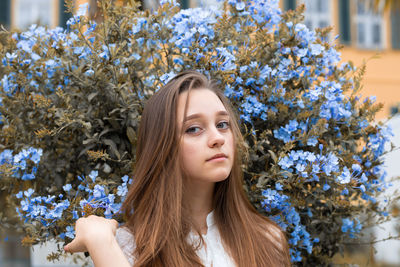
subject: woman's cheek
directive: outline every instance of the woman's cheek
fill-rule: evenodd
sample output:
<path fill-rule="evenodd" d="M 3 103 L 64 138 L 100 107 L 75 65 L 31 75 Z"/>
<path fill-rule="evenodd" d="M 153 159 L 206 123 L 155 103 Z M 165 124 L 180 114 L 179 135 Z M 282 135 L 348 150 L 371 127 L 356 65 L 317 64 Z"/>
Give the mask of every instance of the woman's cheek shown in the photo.
<path fill-rule="evenodd" d="M 199 160 L 197 155 L 199 150 L 198 144 L 188 141 L 187 141 L 185 142 L 184 142 L 182 150 L 183 154 L 183 159 L 186 166 L 190 168 L 192 164 Z"/>

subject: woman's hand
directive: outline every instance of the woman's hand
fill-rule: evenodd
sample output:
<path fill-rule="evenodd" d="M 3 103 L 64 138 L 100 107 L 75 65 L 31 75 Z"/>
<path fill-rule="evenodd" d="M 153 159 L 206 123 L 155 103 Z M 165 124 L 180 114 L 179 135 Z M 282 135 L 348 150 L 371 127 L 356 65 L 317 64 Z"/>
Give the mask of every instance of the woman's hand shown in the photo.
<path fill-rule="evenodd" d="M 116 220 L 112 219 L 105 219 L 105 218 L 93 215 L 91 215 L 85 218 L 79 218 L 75 225 L 75 237 L 71 243 L 67 244 L 64 248 L 65 251 L 70 253 L 81 252 L 86 252 L 93 248 L 94 250 L 97 244 L 111 243 L 115 239 L 115 235 L 118 224 Z"/>
<path fill-rule="evenodd" d="M 131 267 L 127 259 L 118 244 L 115 238 L 115 235 L 118 224 L 116 220 L 105 219 L 105 218 L 92 215 L 86 218 L 82 218 L 78 219 L 75 225 L 75 237 L 73 241 L 65 246 L 64 251 L 73 253 L 78 252 L 89 252 L 95 267 L 107 267 L 111 266 L 126 267 Z"/>

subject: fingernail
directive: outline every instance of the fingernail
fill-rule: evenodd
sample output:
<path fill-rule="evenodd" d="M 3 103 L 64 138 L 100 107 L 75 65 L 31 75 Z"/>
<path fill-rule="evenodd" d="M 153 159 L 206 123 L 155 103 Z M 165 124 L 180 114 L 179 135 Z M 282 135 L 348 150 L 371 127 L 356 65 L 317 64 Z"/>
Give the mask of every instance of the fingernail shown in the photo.
<path fill-rule="evenodd" d="M 67 251 L 68 249 L 67 244 L 65 247 L 64 245 L 64 250 Z"/>

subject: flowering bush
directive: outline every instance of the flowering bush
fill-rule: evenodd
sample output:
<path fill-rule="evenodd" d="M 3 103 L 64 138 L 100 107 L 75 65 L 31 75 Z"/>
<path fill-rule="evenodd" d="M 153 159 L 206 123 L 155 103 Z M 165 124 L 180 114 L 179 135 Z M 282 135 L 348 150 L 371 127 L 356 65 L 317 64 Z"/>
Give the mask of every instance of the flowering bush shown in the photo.
<path fill-rule="evenodd" d="M 293 263 L 305 266 L 327 265 L 330 258 L 343 248 L 346 239 L 358 237 L 362 228 L 367 226 L 357 218 L 364 213 L 384 219 L 387 212 L 376 203 L 376 196 L 388 186 L 382 168 L 384 147 L 392 133 L 385 125 L 373 123 L 375 114 L 382 107 L 371 98 L 363 99 L 358 95 L 363 69 L 357 70 L 350 64 L 341 64 L 337 45 L 328 38 L 329 29 L 310 30 L 303 23 L 302 8 L 282 14 L 277 0 L 236 1 L 227 0 L 221 9 L 214 7 L 181 10 L 176 2 L 164 1 L 156 11 L 140 11 L 135 3 L 117 7 L 108 1 L 100 1 L 101 24 L 85 18 L 87 6 L 82 6 L 76 15 L 69 20 L 67 29 L 47 29 L 33 24 L 26 32 L 2 33 L 1 57 L 0 107 L 1 119 L 0 181 L 4 194 L 10 195 L 10 203 L 14 203 L 23 223 L 26 236 L 23 243 L 33 244 L 52 239 L 67 241 L 74 237 L 73 225 L 77 217 L 96 214 L 123 221 L 118 210 L 125 196 L 135 162 L 136 133 L 144 103 L 159 88 L 178 72 L 187 69 L 195 69 L 216 79 L 239 113 L 243 132 L 249 151 L 249 163 L 244 167 L 246 188 L 250 200 L 259 211 L 271 217 L 287 232 Z"/>

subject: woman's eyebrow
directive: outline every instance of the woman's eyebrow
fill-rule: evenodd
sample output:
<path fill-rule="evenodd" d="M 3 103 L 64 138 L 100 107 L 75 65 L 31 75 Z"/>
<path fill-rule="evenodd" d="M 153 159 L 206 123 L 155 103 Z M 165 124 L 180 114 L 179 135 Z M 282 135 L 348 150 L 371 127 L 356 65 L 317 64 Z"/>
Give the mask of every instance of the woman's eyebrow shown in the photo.
<path fill-rule="evenodd" d="M 194 119 L 199 118 L 203 116 L 201 113 L 196 113 L 191 115 L 190 115 L 185 118 L 184 121 L 184 122 Z M 228 112 L 226 111 L 219 111 L 215 113 L 217 114 L 215 115 L 220 116 L 229 116 Z"/>

